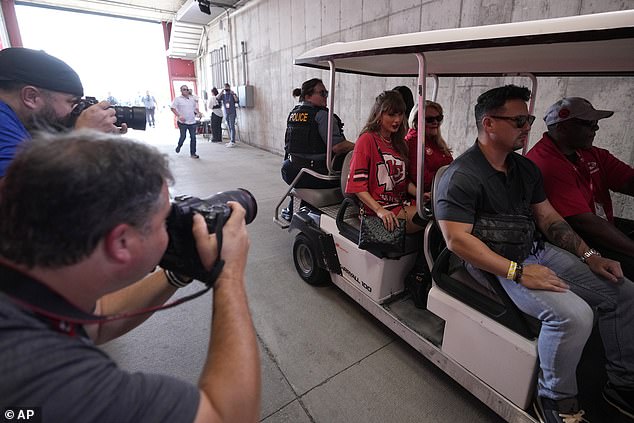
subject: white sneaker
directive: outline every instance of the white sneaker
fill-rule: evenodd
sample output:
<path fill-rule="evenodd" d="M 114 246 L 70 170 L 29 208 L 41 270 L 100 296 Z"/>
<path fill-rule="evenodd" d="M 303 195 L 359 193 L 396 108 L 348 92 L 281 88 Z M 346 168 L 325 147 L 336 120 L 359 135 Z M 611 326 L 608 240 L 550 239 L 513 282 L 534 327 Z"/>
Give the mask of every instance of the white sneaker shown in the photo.
<path fill-rule="evenodd" d="M 236 143 L 234 142 L 231 142 L 227 143 L 225 147 L 228 148 L 232 148 L 236 146 Z"/>

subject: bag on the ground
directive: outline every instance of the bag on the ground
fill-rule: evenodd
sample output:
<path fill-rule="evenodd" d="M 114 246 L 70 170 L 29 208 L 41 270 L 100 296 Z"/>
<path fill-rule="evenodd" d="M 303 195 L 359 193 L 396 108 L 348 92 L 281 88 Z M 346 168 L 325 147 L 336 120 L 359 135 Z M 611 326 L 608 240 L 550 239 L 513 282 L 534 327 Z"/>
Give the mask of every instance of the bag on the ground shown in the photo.
<path fill-rule="evenodd" d="M 409 293 L 416 307 L 420 309 L 426 309 L 428 294 L 432 286 L 432 277 L 423 253 L 420 251 L 414 266 L 406 276 L 404 282 L 405 288 Z"/>
<path fill-rule="evenodd" d="M 361 225 L 359 235 L 359 248 L 366 250 L 370 249 L 374 249 L 386 252 L 404 252 L 405 248 L 405 219 L 398 219 L 398 226 L 391 232 L 385 228 L 381 219 L 377 216 L 364 216 L 361 217 Z"/>

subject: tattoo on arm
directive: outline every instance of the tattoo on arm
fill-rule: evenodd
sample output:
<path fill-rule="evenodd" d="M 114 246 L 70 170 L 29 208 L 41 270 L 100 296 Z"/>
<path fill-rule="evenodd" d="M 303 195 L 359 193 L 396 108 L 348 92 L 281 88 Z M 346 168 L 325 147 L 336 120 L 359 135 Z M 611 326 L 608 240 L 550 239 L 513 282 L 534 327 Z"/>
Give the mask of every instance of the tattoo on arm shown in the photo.
<path fill-rule="evenodd" d="M 554 244 L 576 255 L 578 254 L 579 247 L 582 241 L 580 237 L 576 234 L 568 223 L 564 221 L 558 221 L 553 223 L 547 228 L 546 233 L 547 238 Z"/>

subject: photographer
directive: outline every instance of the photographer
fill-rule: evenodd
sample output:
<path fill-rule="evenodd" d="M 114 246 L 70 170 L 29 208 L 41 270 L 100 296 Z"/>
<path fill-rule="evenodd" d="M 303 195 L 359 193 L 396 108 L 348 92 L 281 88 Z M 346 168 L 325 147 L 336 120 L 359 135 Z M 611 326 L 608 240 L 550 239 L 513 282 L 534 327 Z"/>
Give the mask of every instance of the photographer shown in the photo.
<path fill-rule="evenodd" d="M 246 300 L 244 277 L 249 242 L 245 224 L 245 210 L 237 203 L 229 202 L 232 212 L 222 230 L 223 240 L 220 257 L 225 263 L 213 289 L 213 317 L 208 356 L 197 387 L 167 376 L 125 372 L 95 346 L 124 334 L 144 321 L 149 315 L 106 321 L 102 316 L 112 316 L 162 304 L 187 280 L 159 269 L 148 275 L 160 260 L 168 244 L 166 219 L 171 210 L 167 187 L 172 180 L 166 157 L 153 148 L 128 140 L 91 131 L 74 131 L 69 133 L 40 135 L 24 146 L 9 168 L 0 191 L 0 367 L 0 408 L 21 405 L 41 407 L 42 422 L 176 422 L 257 421 L 259 417 L 260 391 L 260 373 L 257 343 Z M 217 256 L 215 235 L 208 235 L 205 219 L 195 214 L 192 231 L 201 261 L 206 270 L 211 269 Z"/>
<path fill-rule="evenodd" d="M 83 87 L 79 78 L 75 71 L 63 61 L 42 51 L 20 48 L 8 48 L 0 51 L 0 179 L 4 176 L 6 169 L 16 153 L 17 147 L 21 142 L 31 138 L 35 130 L 59 130 L 69 126 L 71 112 L 83 95 Z M 125 133 L 128 129 L 124 123 L 120 129 L 114 125 L 116 121 L 115 112 L 106 100 L 84 110 L 79 116 L 74 124 L 75 128 L 90 128 L 105 132 L 116 132 Z"/>

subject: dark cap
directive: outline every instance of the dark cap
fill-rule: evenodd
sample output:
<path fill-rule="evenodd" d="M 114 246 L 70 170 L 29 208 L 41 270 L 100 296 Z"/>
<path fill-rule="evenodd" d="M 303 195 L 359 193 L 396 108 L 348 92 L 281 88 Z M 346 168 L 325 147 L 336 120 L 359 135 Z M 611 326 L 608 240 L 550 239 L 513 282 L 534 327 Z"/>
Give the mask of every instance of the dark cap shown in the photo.
<path fill-rule="evenodd" d="M 565 97 L 549 107 L 544 117 L 544 120 L 547 126 L 553 125 L 557 123 L 569 120 L 574 118 L 589 121 L 594 121 L 610 117 L 615 112 L 604 110 L 596 110 L 588 100 L 580 97 Z"/>
<path fill-rule="evenodd" d="M 7 48 L 0 51 L 0 80 L 11 81 L 17 81 L 38 87 L 58 92 L 67 93 L 79 96 L 83 96 L 83 87 L 79 77 L 75 71 L 67 64 L 61 60 L 48 54 L 41 50 L 35 50 L 24 48 Z"/>

